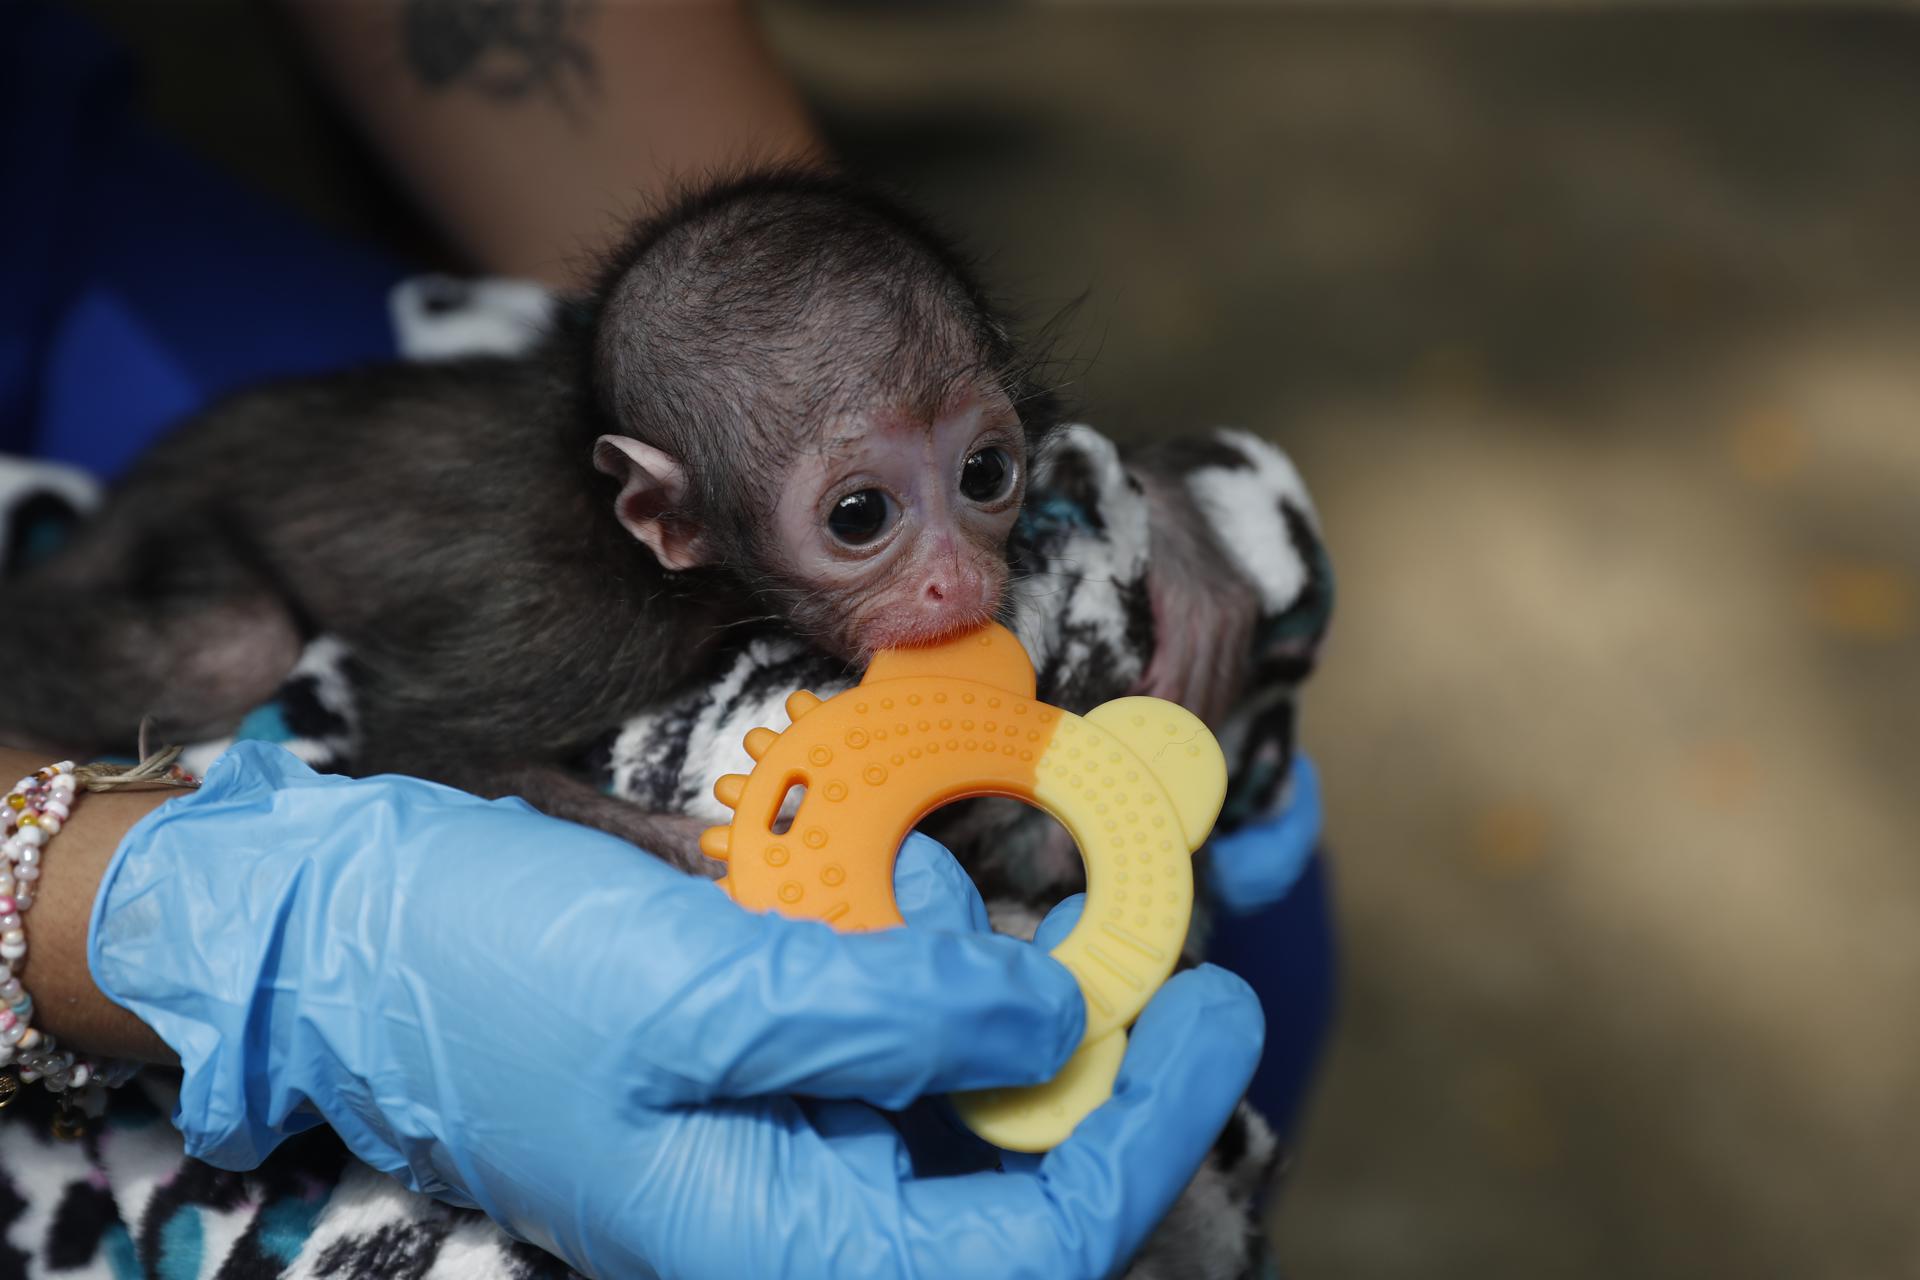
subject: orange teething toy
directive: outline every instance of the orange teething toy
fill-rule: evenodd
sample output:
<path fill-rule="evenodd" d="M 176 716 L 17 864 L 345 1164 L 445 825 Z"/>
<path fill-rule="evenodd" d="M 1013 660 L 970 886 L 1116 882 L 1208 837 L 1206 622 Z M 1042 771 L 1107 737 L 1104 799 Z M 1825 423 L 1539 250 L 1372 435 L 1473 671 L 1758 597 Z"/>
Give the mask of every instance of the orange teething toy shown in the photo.
<path fill-rule="evenodd" d="M 1087 897 L 1081 920 L 1050 953 L 1074 973 L 1087 1000 L 1088 1022 L 1082 1046 L 1055 1079 L 1043 1085 L 982 1091 L 955 1098 L 963 1119 L 981 1136 L 1005 1149 L 1048 1150 L 1109 1094 L 1125 1048 L 1125 1031 L 1171 971 L 1187 933 L 1193 898 L 1191 854 L 1208 836 L 1224 797 L 1226 773 L 1222 752 L 1202 721 L 1174 703 L 1146 697 L 1118 698 L 1081 717 L 1037 701 L 1034 668 L 1018 640 L 1002 626 L 992 625 L 940 645 L 881 652 L 858 685 L 825 701 L 801 690 L 785 704 L 794 726 L 782 733 L 757 727 L 744 740 L 755 769 L 719 778 L 714 794 L 735 816 L 702 836 L 702 851 L 729 864 L 721 885 L 744 907 L 825 921 L 847 931 L 903 924 L 893 896 L 893 863 L 900 844 L 925 815 L 957 799 L 1003 795 L 1039 806 L 1062 823 L 1077 842 L 1087 869 Z M 784 833 L 773 832 L 784 800 L 795 786 L 806 792 Z"/>

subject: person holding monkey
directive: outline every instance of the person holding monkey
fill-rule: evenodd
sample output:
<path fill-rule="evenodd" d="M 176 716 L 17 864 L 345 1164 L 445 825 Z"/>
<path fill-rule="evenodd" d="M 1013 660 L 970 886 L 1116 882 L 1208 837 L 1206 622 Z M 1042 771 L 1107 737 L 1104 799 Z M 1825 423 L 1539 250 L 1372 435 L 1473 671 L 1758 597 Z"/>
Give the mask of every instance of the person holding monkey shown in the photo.
<path fill-rule="evenodd" d="M 323 779 L 270 747 L 236 746 L 196 793 L 82 793 L 46 851 L 32 922 L 35 1022 L 68 1047 L 182 1065 L 176 1120 L 192 1152 L 223 1168 L 248 1168 L 320 1124 L 369 1165 L 452 1204 L 469 1205 L 588 1274 L 807 1275 L 834 1258 L 834 1274 L 1094 1276 L 1122 1267 L 1197 1166 L 1252 1072 L 1260 1041 L 1260 1009 L 1239 980 L 1205 965 L 1175 979 L 1143 1018 L 1119 1097 L 1075 1139 L 1033 1167 L 982 1168 L 982 1152 L 955 1154 L 936 1109 L 915 1100 L 950 1089 L 1045 1079 L 1079 1038 L 1073 984 L 1035 947 L 986 935 L 977 893 L 938 847 L 916 840 L 902 853 L 898 891 L 913 928 L 861 940 L 738 912 L 712 889 L 584 828 L 409 779 Z M 597 238 L 595 191 L 658 190 L 665 174 L 753 150 L 803 158 L 821 150 L 802 110 L 731 6 L 648 33 L 568 5 L 538 6 L 556 25 L 477 35 L 440 4 L 397 5 L 416 81 L 395 87 L 352 68 L 377 6 L 313 5 L 302 16 L 334 77 L 419 194 L 483 266 L 552 279 L 561 261 L 551 246 Z M 659 76 L 601 74 L 594 106 L 578 67 L 620 68 L 641 57 L 696 62 L 711 101 L 671 94 L 672 111 L 627 99 Z M 592 186 L 560 190 L 497 160 L 538 154 Z M 639 122 L 688 150 L 607 144 Z M 1318 839 L 1296 807 L 1280 862 Z M 499 124 L 536 116 L 550 133 L 501 142 Z M 30 777 L 48 758 L 8 752 L 3 763 Z M 582 130 L 567 121 L 585 110 L 627 125 Z"/>

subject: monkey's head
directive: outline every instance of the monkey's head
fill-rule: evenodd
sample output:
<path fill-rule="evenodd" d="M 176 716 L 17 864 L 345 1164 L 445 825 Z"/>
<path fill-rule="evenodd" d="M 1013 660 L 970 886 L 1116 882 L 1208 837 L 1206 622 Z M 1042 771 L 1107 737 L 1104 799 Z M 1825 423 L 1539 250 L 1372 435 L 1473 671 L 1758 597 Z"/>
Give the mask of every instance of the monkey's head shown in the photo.
<path fill-rule="evenodd" d="M 994 617 L 1008 582 L 1007 540 L 1020 510 L 1032 450 L 1055 424 L 1047 400 L 1031 393 L 1009 333 L 953 251 L 910 215 L 867 189 L 827 176 L 781 173 L 751 177 L 702 193 L 643 227 L 614 260 L 603 286 L 593 342 L 594 379 L 601 406 L 616 428 L 595 441 L 594 465 L 620 482 L 614 505 L 619 521 L 668 569 L 725 568 L 813 641 L 845 657 L 864 658 L 883 648 L 935 639 Z"/>

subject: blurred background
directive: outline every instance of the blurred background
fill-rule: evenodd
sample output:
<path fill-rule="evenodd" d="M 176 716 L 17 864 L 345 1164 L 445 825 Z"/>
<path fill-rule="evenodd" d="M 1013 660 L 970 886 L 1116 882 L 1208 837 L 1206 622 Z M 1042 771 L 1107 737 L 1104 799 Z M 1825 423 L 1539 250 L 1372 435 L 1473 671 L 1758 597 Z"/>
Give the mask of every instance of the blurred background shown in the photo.
<path fill-rule="evenodd" d="M 1389 7 L 812 4 L 781 0 L 761 12 L 841 155 L 910 191 L 988 253 L 991 280 L 1039 321 L 1084 294 L 1060 347 L 1088 420 L 1126 438 L 1245 424 L 1291 449 L 1318 498 L 1342 584 L 1334 637 L 1306 705 L 1305 742 L 1323 765 L 1343 937 L 1342 1016 L 1275 1229 L 1291 1275 L 1361 1277 L 1920 1277 L 1920 290 L 1920 12 L 1745 8 Z M 305 71 L 291 40 L 263 5 L 92 0 L 82 6 L 144 59 L 146 107 L 178 139 L 330 227 L 432 263 L 437 253 Z"/>

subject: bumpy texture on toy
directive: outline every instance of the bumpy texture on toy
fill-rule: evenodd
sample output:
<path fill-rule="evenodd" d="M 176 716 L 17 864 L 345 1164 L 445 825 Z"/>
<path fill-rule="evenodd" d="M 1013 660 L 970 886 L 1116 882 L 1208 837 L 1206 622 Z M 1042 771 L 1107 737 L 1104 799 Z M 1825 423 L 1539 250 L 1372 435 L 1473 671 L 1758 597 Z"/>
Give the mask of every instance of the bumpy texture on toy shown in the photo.
<path fill-rule="evenodd" d="M 826 701 L 802 690 L 786 700 L 793 726 L 783 733 L 756 727 L 744 744 L 757 763 L 751 775 L 725 774 L 714 793 L 736 816 L 703 836 L 702 850 L 729 865 L 721 884 L 742 905 L 859 930 L 903 924 L 892 894 L 894 857 L 903 839 L 926 814 L 956 800 L 987 795 L 1014 798 L 1047 810 L 1072 834 L 1087 868 L 1087 899 L 1081 919 L 1051 953 L 1075 975 L 1086 998 L 1089 1018 L 1082 1046 L 1056 1079 L 1040 1086 L 982 1091 L 957 1100 L 962 1118 L 982 1137 L 1006 1149 L 1041 1152 L 1057 1144 L 1108 1095 L 1125 1049 L 1125 1031 L 1172 970 L 1185 940 L 1193 906 L 1192 853 L 1205 842 L 1225 796 L 1227 768 L 1218 744 L 1200 719 L 1173 703 L 1143 696 L 1110 700 L 1081 717 L 1037 701 L 1033 665 L 1013 633 L 993 624 L 943 645 L 880 653 L 858 685 Z M 806 791 L 788 825 L 781 825 L 783 802 L 796 786 Z"/>

